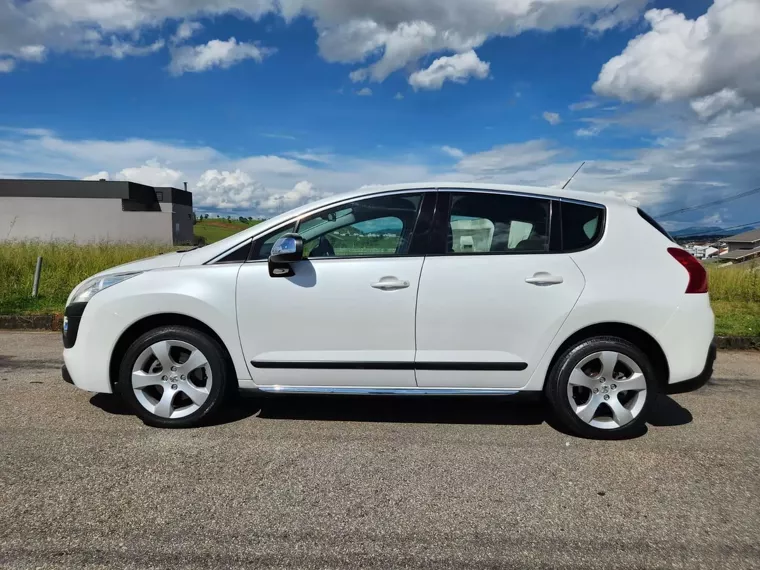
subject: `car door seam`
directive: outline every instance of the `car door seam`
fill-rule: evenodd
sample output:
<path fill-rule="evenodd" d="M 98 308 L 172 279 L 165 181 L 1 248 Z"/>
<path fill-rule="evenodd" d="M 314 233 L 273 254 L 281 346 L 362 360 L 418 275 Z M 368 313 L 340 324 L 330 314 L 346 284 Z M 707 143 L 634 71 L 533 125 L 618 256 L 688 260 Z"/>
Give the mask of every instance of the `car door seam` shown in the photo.
<path fill-rule="evenodd" d="M 581 268 L 569 254 L 564 254 L 575 266 L 578 270 L 583 282 L 582 287 L 575 301 L 572 306 L 568 311 L 565 317 L 553 336 L 544 352 L 538 360 L 532 374 L 523 388 L 531 383 L 533 379 L 533 377 L 539 369 L 542 362 L 543 362 L 565 324 L 576 307 L 582 296 L 586 286 L 586 278 Z"/>

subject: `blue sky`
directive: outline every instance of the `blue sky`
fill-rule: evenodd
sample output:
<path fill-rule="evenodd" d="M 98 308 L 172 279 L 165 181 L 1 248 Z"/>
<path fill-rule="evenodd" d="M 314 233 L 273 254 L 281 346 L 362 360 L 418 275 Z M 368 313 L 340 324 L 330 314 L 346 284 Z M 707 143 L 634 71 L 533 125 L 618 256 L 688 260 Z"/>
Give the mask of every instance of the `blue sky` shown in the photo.
<path fill-rule="evenodd" d="M 582 160 L 589 161 L 572 186 L 596 192 L 617 192 L 638 200 L 655 213 L 719 198 L 760 185 L 760 3 L 754 0 L 472 0 L 465 5 L 457 0 L 205 0 L 103 0 L 95 4 L 73 0 L 0 0 L 0 175 L 125 179 L 152 184 L 190 184 L 198 210 L 267 216 L 309 200 L 366 184 L 448 179 L 560 186 Z M 748 198 L 711 211 L 700 210 L 666 220 L 671 229 L 693 225 L 731 226 L 760 220 L 760 199 Z"/>

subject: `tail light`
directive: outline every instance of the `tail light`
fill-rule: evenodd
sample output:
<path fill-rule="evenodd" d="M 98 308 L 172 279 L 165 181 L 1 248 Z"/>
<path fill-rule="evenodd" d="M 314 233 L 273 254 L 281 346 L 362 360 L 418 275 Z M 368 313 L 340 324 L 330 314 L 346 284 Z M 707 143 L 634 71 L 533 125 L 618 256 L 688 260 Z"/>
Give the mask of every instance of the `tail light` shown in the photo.
<path fill-rule="evenodd" d="M 708 278 L 706 270 L 700 262 L 693 256 L 683 249 L 677 248 L 668 248 L 669 254 L 686 269 L 689 275 L 689 281 L 685 293 L 690 294 L 695 293 L 708 293 Z"/>

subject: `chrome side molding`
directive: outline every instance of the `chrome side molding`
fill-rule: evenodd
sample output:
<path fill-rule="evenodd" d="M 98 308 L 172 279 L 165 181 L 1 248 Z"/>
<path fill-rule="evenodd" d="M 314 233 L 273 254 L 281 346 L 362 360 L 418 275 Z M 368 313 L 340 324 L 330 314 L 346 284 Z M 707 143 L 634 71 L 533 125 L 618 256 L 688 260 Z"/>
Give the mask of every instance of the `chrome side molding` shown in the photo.
<path fill-rule="evenodd" d="M 313 386 L 265 385 L 258 385 L 258 390 L 270 393 L 313 394 L 371 395 L 388 395 L 411 396 L 419 395 L 428 396 L 468 396 L 472 395 L 493 396 L 501 396 L 514 395 L 520 392 L 519 390 L 497 389 L 441 388 L 410 387 L 400 388 L 366 387 L 347 387 Z"/>

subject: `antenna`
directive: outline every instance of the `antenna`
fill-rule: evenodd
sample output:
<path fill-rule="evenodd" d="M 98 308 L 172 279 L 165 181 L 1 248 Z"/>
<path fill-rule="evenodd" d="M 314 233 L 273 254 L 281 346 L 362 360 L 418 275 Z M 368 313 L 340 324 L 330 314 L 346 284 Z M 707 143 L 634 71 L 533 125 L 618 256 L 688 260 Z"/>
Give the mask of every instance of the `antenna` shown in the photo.
<path fill-rule="evenodd" d="M 563 190 L 567 187 L 580 170 L 582 169 L 586 162 L 587 161 L 583 161 L 576 171 L 573 174 L 566 182 L 562 187 Z"/>

